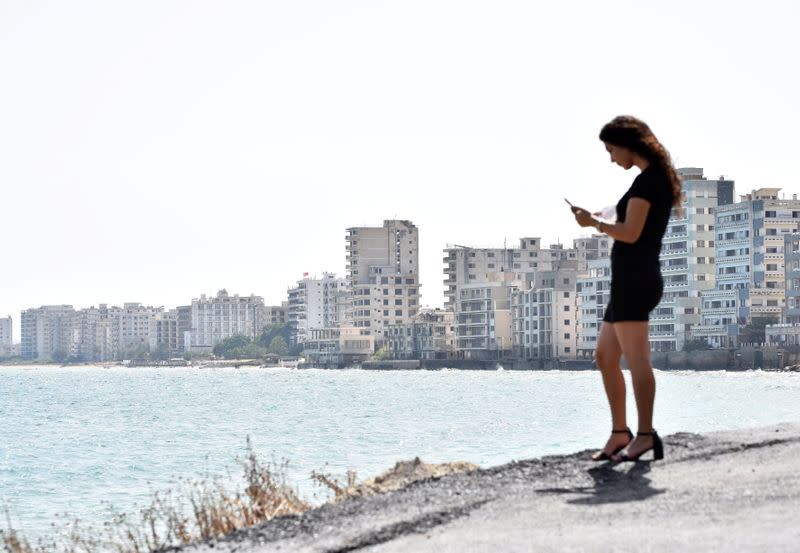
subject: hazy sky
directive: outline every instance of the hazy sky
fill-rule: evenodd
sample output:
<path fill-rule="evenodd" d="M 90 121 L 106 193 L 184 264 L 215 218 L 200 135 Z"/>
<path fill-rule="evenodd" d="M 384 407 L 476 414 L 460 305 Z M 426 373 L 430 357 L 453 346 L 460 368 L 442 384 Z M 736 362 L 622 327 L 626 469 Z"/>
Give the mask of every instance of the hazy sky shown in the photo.
<path fill-rule="evenodd" d="M 442 305 L 442 249 L 449 243 L 498 246 L 527 235 L 568 244 L 580 233 L 561 197 L 593 209 L 614 203 L 635 176 L 611 165 L 597 137 L 600 126 L 619 113 L 632 113 L 647 121 L 681 166 L 703 166 L 710 177 L 735 178 L 738 193 L 765 185 L 800 193 L 795 164 L 800 150 L 797 61 L 800 12 L 796 2 L 672 2 L 340 1 L 0 1 L 0 171 L 3 260 L 0 316 L 12 315 L 18 337 L 20 309 L 47 304 L 91 305 L 132 301 L 171 307 L 222 288 L 279 303 L 302 273 L 344 272 L 346 227 L 381 224 L 385 218 L 411 219 L 419 228 L 423 304 Z"/>

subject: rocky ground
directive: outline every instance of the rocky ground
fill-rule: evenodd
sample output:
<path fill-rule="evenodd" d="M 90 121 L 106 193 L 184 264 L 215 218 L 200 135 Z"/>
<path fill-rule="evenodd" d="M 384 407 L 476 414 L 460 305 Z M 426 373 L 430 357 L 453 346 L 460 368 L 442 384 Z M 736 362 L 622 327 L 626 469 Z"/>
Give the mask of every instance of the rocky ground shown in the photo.
<path fill-rule="evenodd" d="M 665 461 L 618 464 L 590 462 L 588 452 L 515 462 L 506 465 L 417 480 L 395 491 L 352 498 L 291 517 L 282 517 L 218 541 L 187 547 L 185 553 L 236 552 L 404 552 L 527 551 L 565 552 L 662 551 L 687 552 L 746 551 L 800 551 L 800 424 L 701 435 L 681 433 L 665 437 Z"/>

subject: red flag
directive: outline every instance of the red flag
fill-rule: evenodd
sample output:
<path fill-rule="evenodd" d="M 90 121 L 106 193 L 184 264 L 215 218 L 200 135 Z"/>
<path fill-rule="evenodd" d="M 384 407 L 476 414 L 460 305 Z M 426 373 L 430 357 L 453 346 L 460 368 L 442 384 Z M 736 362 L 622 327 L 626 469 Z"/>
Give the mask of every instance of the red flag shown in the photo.
<path fill-rule="evenodd" d="M 304 272 L 303 275 L 303 277 L 307 277 L 309 274 L 308 272 Z"/>

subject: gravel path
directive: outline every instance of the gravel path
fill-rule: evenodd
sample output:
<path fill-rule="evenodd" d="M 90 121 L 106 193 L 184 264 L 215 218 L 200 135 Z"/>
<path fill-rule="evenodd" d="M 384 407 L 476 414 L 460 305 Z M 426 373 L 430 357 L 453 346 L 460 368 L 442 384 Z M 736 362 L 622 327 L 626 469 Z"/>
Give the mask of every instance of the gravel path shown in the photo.
<path fill-rule="evenodd" d="M 689 552 L 741 551 L 800 552 L 800 423 L 772 427 L 701 435 L 681 433 L 665 437 L 665 461 L 620 464 L 594 463 L 588 459 L 589 452 L 517 462 L 497 467 L 417 482 L 399 491 L 324 506 L 299 516 L 281 518 L 236 534 L 223 541 L 184 548 L 187 553 L 337 552 L 418 552 L 521 551 L 566 552 L 662 551 Z"/>

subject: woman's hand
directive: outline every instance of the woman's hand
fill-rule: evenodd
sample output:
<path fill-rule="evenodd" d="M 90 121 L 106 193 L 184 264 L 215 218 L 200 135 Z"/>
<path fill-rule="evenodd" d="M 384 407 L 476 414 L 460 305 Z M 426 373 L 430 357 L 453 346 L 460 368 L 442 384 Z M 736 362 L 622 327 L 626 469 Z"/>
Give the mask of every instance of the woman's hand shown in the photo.
<path fill-rule="evenodd" d="M 582 227 L 592 227 L 596 225 L 596 221 L 591 213 L 579 207 L 575 206 L 571 208 L 577 223 Z"/>

